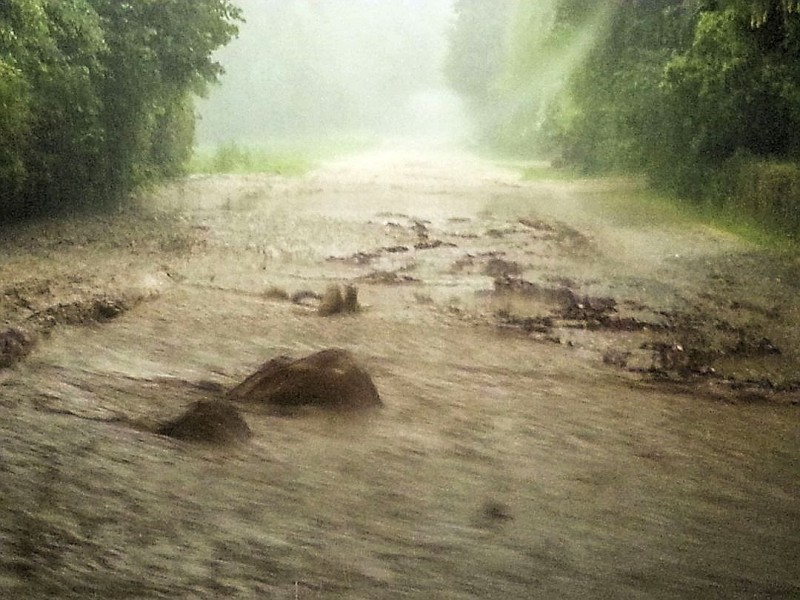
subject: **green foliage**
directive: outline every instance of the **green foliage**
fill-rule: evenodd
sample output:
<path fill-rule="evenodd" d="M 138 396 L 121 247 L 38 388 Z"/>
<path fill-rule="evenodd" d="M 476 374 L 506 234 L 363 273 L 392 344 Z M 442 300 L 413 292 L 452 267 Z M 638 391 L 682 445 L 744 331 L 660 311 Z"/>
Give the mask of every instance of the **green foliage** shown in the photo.
<path fill-rule="evenodd" d="M 800 243 L 800 163 L 762 159 L 746 154 L 739 153 L 727 161 L 723 168 L 717 174 L 717 187 L 718 193 L 714 195 L 714 201 L 717 206 L 730 212 L 748 216 L 761 225 L 773 231 L 782 232 Z"/>
<path fill-rule="evenodd" d="M 725 4 L 731 5 L 743 11 L 749 11 L 750 19 L 750 25 L 756 28 L 762 26 L 773 18 L 779 17 L 787 21 L 793 13 L 800 13 L 800 0 L 728 0 Z"/>
<path fill-rule="evenodd" d="M 212 158 L 211 165 L 211 172 L 216 173 L 230 173 L 241 170 L 247 170 L 251 169 L 254 162 L 250 152 L 240 147 L 234 143 L 228 143 L 218 147 Z"/>
<path fill-rule="evenodd" d="M 288 176 L 298 176 L 307 173 L 321 161 L 362 150 L 372 142 L 366 137 L 335 136 L 328 138 L 300 139 L 273 139 L 269 145 L 242 146 L 233 142 L 222 144 L 214 148 L 204 148 L 197 151 L 188 165 L 191 173 L 204 174 L 274 174 Z"/>
<path fill-rule="evenodd" d="M 49 34 L 48 47 L 34 49 L 37 54 L 37 65 L 29 72 L 34 93 L 32 106 L 34 122 L 30 145 L 30 154 L 26 159 L 29 175 L 29 196 L 33 198 L 46 198 L 56 202 L 67 202 L 93 188 L 95 183 L 94 159 L 102 150 L 104 135 L 100 121 L 102 105 L 95 91 L 104 72 L 100 57 L 106 49 L 99 21 L 87 3 L 82 0 L 67 2 L 56 0 L 46 0 L 42 3 L 48 26 Z"/>
<path fill-rule="evenodd" d="M 136 2 L 113 0 L 5 0 L 0 6 L 0 190 L 0 216 L 13 217 L 52 207 L 66 208 L 88 202 L 121 198 L 137 186 L 153 179 L 178 173 L 191 151 L 193 116 L 188 96 L 216 78 L 222 70 L 209 56 L 234 35 L 238 13 L 227 0 L 140 0 Z"/>
<path fill-rule="evenodd" d="M 102 72 L 98 56 L 105 48 L 98 22 L 83 1 L 61 2 L 54 0 L 9 0 L 0 14 L 0 58 L 5 64 L 2 87 L 15 99 L 2 101 L 9 110 L 3 130 L 11 135 L 2 139 L 0 153 L 7 168 L 2 170 L 4 194 L 2 208 L 7 212 L 22 210 L 27 199 L 50 198 L 56 200 L 82 189 L 82 179 L 92 176 L 89 158 L 97 153 L 102 134 L 98 127 L 99 103 L 93 89 Z"/>
<path fill-rule="evenodd" d="M 109 50 L 106 59 L 108 74 L 99 93 L 106 108 L 104 126 L 109 135 L 102 163 L 103 177 L 113 195 L 119 196 L 149 180 L 176 174 L 190 154 L 192 127 L 189 122 L 190 94 L 202 92 L 207 83 L 215 80 L 221 72 L 221 66 L 210 59 L 211 53 L 230 39 L 237 31 L 233 22 L 239 14 L 228 1 L 218 0 L 140 0 L 134 3 L 115 0 L 92 0 L 104 24 Z"/>
<path fill-rule="evenodd" d="M 198 153 L 190 164 L 190 170 L 195 173 L 210 174 L 273 174 L 291 176 L 301 175 L 307 172 L 313 165 L 309 157 L 300 152 L 294 152 L 284 149 L 270 148 L 243 147 L 233 143 L 227 143 L 219 146 L 212 152 Z"/>
<path fill-rule="evenodd" d="M 534 163 L 522 169 L 522 176 L 525 180 L 534 181 L 574 181 L 581 178 L 582 174 L 570 168 L 555 168 L 550 164 L 546 162 Z"/>
<path fill-rule="evenodd" d="M 495 140 L 501 145 L 529 155 L 546 156 L 587 173 L 632 172 L 646 173 L 656 186 L 701 205 L 725 206 L 797 235 L 800 206 L 795 189 L 787 183 L 788 173 L 798 174 L 786 165 L 800 160 L 800 35 L 800 2 L 796 0 L 633 0 L 629 2 L 598 3 L 585 0 L 552 0 L 533 3 L 520 0 L 512 19 L 508 55 L 502 75 L 495 80 L 492 101 L 497 112 L 504 115 Z"/>
<path fill-rule="evenodd" d="M 664 66 L 671 57 L 688 43 L 687 21 L 690 17 L 683 8 L 672 2 L 635 3 L 626 11 L 616 11 L 606 23 L 586 57 L 571 73 L 568 85 L 568 94 L 574 107 L 571 119 L 561 126 L 561 137 L 556 139 L 556 145 L 565 160 L 593 172 L 645 169 L 672 154 L 669 138 L 672 128 L 662 84 Z"/>
<path fill-rule="evenodd" d="M 0 56 L 0 140 L 4 140 L 0 145 L 0 180 L 3 184 L 0 188 L 0 206 L 10 206 L 12 202 L 21 192 L 25 181 L 26 173 L 24 157 L 31 124 L 30 99 L 29 87 L 20 70 L 8 63 Z"/>
<path fill-rule="evenodd" d="M 677 120 L 685 125 L 683 145 L 689 149 L 691 159 L 703 158 L 715 162 L 726 159 L 739 149 L 744 149 L 759 155 L 781 155 L 791 151 L 796 142 L 794 132 L 800 123 L 797 119 L 800 96 L 800 70 L 786 60 L 800 57 L 776 56 L 760 47 L 758 36 L 751 30 L 745 17 L 731 8 L 722 11 L 703 13 L 698 21 L 692 46 L 686 52 L 666 64 L 664 84 Z"/>

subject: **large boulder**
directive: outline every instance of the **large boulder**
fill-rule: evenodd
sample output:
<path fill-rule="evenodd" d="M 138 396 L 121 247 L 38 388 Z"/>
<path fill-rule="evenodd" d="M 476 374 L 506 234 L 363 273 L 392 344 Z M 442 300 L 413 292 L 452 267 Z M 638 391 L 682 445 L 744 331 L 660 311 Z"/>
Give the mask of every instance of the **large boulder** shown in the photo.
<path fill-rule="evenodd" d="M 262 365 L 258 370 L 229 392 L 228 396 L 231 400 L 262 403 L 284 408 L 311 406 L 339 409 L 355 409 L 381 406 L 382 402 L 375 386 L 367 372 L 357 364 L 353 355 L 344 349 L 327 349 L 297 360 L 284 356 L 273 359 Z"/>
<path fill-rule="evenodd" d="M 194 402 L 184 414 L 158 428 L 157 433 L 182 440 L 223 444 L 244 441 L 251 437 L 251 431 L 235 406 L 229 402 L 220 400 Z"/>

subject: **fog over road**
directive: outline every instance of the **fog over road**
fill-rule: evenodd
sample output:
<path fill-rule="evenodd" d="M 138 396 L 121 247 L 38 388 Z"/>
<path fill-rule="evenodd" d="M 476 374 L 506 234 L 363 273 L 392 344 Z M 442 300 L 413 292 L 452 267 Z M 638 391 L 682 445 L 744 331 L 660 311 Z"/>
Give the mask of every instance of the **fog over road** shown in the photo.
<path fill-rule="evenodd" d="M 800 593 L 799 413 L 800 263 L 756 250 L 735 237 L 624 201 L 639 190 L 631 181 L 522 181 L 515 170 L 465 154 L 405 142 L 325 165 L 306 177 L 195 176 L 142 198 L 142 208 L 113 215 L 21 225 L 3 230 L 0 240 L 0 311 L 7 327 L 22 332 L 26 356 L 0 373 L 0 596 L 12 598 L 593 598 L 796 598 Z M 305 413 L 289 417 L 241 406 L 253 439 L 230 448 L 180 442 L 150 432 L 193 402 L 229 390 L 269 357 L 300 356 L 329 346 L 350 349 L 372 376 L 386 406 L 368 414 Z M 294 303 L 287 297 L 304 290 L 322 292 L 331 282 L 357 284 L 362 310 L 354 315 L 319 317 L 312 303 Z"/>

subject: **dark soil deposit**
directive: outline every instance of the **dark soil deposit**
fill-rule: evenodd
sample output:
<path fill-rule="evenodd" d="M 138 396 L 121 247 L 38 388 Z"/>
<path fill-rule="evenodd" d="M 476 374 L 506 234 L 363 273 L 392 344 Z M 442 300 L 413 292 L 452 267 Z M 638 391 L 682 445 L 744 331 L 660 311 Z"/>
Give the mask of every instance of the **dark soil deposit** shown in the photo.
<path fill-rule="evenodd" d="M 295 408 L 307 406 L 336 409 L 355 409 L 376 407 L 382 405 L 378 392 L 368 373 L 359 366 L 351 353 L 342 349 L 326 349 L 297 360 L 284 356 L 269 360 L 254 373 L 228 393 L 228 399 L 241 402 L 253 402 L 281 408 Z"/>
<path fill-rule="evenodd" d="M 111 215 L 25 224 L 0 230 L 0 598 L 90 598 L 464 599 L 490 598 L 800 598 L 800 414 L 800 264 L 796 257 L 766 253 L 727 234 L 620 200 L 637 196 L 636 184 L 626 181 L 534 182 L 470 156 L 409 147 L 387 149 L 329 165 L 302 179 L 250 176 L 192 177 L 141 199 L 139 208 Z M 357 398 L 377 411 L 307 405 L 325 398 Z M 319 310 L 331 285 L 341 292 L 341 310 Z M 358 286 L 353 310 L 345 310 L 347 284 Z M 334 365 L 327 380 L 307 369 Z"/>
<path fill-rule="evenodd" d="M 217 400 L 199 401 L 194 404 L 183 414 L 159 427 L 157 433 L 178 439 L 219 444 L 226 444 L 246 440 L 251 437 L 251 431 L 246 422 L 231 403 Z"/>

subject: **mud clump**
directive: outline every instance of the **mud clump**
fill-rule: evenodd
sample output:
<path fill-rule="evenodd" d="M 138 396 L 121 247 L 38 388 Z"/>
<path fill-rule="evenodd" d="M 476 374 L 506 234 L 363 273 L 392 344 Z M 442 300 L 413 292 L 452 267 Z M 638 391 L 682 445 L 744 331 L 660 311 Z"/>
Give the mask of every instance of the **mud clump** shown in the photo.
<path fill-rule="evenodd" d="M 85 300 L 81 300 L 69 303 L 62 303 L 48 307 L 32 315 L 28 318 L 44 329 L 52 328 L 57 325 L 83 325 L 106 322 L 117 318 L 130 309 L 129 303 L 119 298 L 102 297 Z"/>
<path fill-rule="evenodd" d="M 520 224 L 530 229 L 545 232 L 555 232 L 556 228 L 551 224 L 541 219 L 525 218 L 520 218 L 518 221 Z"/>
<path fill-rule="evenodd" d="M 468 254 L 465 256 L 460 258 L 453 262 L 450 268 L 450 273 L 458 273 L 462 271 L 467 268 L 473 267 L 475 263 L 475 256 Z"/>
<path fill-rule="evenodd" d="M 588 236 L 562 222 L 557 221 L 549 222 L 536 218 L 521 218 L 517 222 L 531 231 L 536 239 L 553 242 L 569 252 L 580 255 L 591 255 L 597 253 L 593 243 Z"/>
<path fill-rule="evenodd" d="M 677 342 L 659 341 L 642 344 L 642 349 L 650 349 L 653 353 L 653 362 L 650 372 L 654 375 L 664 377 L 674 375 L 685 378 L 694 375 L 712 375 L 716 371 L 708 365 L 710 361 L 709 351 Z"/>
<path fill-rule="evenodd" d="M 602 360 L 604 364 L 621 368 L 627 368 L 630 359 L 632 355 L 632 352 L 611 348 L 603 352 L 602 356 Z"/>
<path fill-rule="evenodd" d="M 375 259 L 379 257 L 379 253 L 375 252 L 357 252 L 353 254 L 345 257 L 331 256 L 327 258 L 328 261 L 335 262 L 340 262 L 358 265 L 368 265 Z"/>
<path fill-rule="evenodd" d="M 564 306 L 561 312 L 562 317 L 569 320 L 584 321 L 600 325 L 609 319 L 610 315 L 617 312 L 617 303 L 615 299 L 608 297 L 600 297 L 586 296 L 580 297 L 572 293 L 565 297 L 563 302 Z"/>
<path fill-rule="evenodd" d="M 320 294 L 312 290 L 300 290 L 292 294 L 289 298 L 292 303 L 305 306 L 316 306 L 318 315 L 328 316 L 345 313 L 356 313 L 361 309 L 358 300 L 358 291 L 356 286 L 349 284 L 343 287 L 334 283 L 328 286 L 324 294 Z"/>
<path fill-rule="evenodd" d="M 58 296 L 53 290 L 51 283 L 36 281 L 31 284 L 23 286 L 13 286 L 0 291 L 0 308 L 12 307 L 10 311 L 4 310 L 5 329 L 0 329 L 0 368 L 7 368 L 27 357 L 39 339 L 48 335 L 58 326 L 83 326 L 108 322 L 122 316 L 145 296 L 96 294 L 76 299 L 73 292 L 71 301 L 56 302 Z"/>
<path fill-rule="evenodd" d="M 297 304 L 305 304 L 309 300 L 319 301 L 323 297 L 319 294 L 311 290 L 299 290 L 291 295 L 290 299 L 292 303 Z"/>
<path fill-rule="evenodd" d="M 629 319 L 623 320 L 611 318 L 617 311 L 617 301 L 612 297 L 584 296 L 578 295 L 568 287 L 562 285 L 550 286 L 531 282 L 505 273 L 496 277 L 494 283 L 495 293 L 513 294 L 534 299 L 554 305 L 553 315 L 568 321 L 579 322 L 581 326 L 593 328 L 604 327 L 621 330 L 637 330 L 643 326 L 639 321 Z M 501 272 L 507 262 L 496 258 L 496 269 Z M 512 266 L 517 263 L 508 263 Z"/>
<path fill-rule="evenodd" d="M 495 315 L 501 328 L 522 330 L 527 333 L 549 333 L 553 330 L 554 323 L 552 318 L 546 316 L 524 317 L 514 315 L 505 310 L 499 310 Z"/>
<path fill-rule="evenodd" d="M 358 280 L 367 283 L 390 285 L 398 285 L 414 283 L 420 283 L 419 279 L 409 275 L 400 273 L 397 271 L 382 271 L 378 270 L 358 278 Z"/>
<path fill-rule="evenodd" d="M 495 278 L 494 285 L 495 293 L 506 293 L 515 294 L 558 305 L 566 309 L 577 303 L 575 294 L 569 289 L 565 287 L 555 287 L 545 286 L 522 279 L 508 276 Z"/>
<path fill-rule="evenodd" d="M 326 290 L 321 299 L 318 309 L 318 313 L 322 316 L 329 316 L 343 312 L 344 306 L 344 300 L 340 286 L 336 285 L 331 285 Z"/>
<path fill-rule="evenodd" d="M 218 400 L 200 401 L 195 403 L 181 416 L 157 428 L 157 433 L 180 440 L 218 444 L 228 444 L 245 441 L 251 437 L 251 430 L 236 408 L 230 402 Z"/>
<path fill-rule="evenodd" d="M 422 250 L 435 249 L 441 247 L 456 247 L 456 244 L 450 242 L 446 242 L 438 239 L 432 240 L 426 238 L 414 244 L 414 248 L 417 250 Z"/>
<path fill-rule="evenodd" d="M 501 239 L 513 234 L 517 231 L 512 227 L 509 228 L 500 229 L 496 228 L 491 228 L 485 231 L 485 235 L 490 238 L 497 239 Z"/>
<path fill-rule="evenodd" d="M 358 300 L 358 290 L 356 286 L 352 285 L 346 285 L 344 289 L 343 308 L 344 312 L 353 313 L 360 310 L 360 306 Z"/>
<path fill-rule="evenodd" d="M 331 285 L 327 289 L 320 302 L 318 313 L 322 316 L 329 316 L 337 314 L 358 312 L 360 308 L 358 301 L 358 291 L 355 285 L 346 285 L 343 293 L 341 285 Z"/>
<path fill-rule="evenodd" d="M 27 356 L 32 351 L 35 341 L 33 337 L 21 329 L 13 327 L 0 331 L 0 369 L 6 368 L 10 367 Z"/>
<path fill-rule="evenodd" d="M 506 523 L 512 521 L 514 517 L 508 505 L 497 500 L 491 499 L 484 502 L 480 508 L 475 524 L 479 527 L 487 529 L 494 529 L 501 526 Z"/>
<path fill-rule="evenodd" d="M 488 500 L 483 505 L 481 509 L 482 516 L 486 519 L 492 521 L 503 521 L 512 520 L 513 517 L 509 508 L 506 504 L 496 500 Z"/>
<path fill-rule="evenodd" d="M 382 406 L 382 401 L 370 376 L 356 361 L 351 353 L 342 349 L 327 349 L 297 360 L 284 356 L 280 356 L 265 363 L 254 373 L 228 393 L 228 398 L 235 401 L 260 403 L 280 408 L 292 408 L 311 406 L 333 409 L 362 409 Z"/>
<path fill-rule="evenodd" d="M 490 258 L 486 264 L 484 270 L 484 274 L 494 278 L 503 278 L 522 274 L 522 267 L 517 263 L 513 261 L 509 261 L 499 258 Z"/>
<path fill-rule="evenodd" d="M 413 219 L 412 222 L 411 228 L 417 235 L 421 240 L 426 240 L 429 236 L 429 230 L 427 226 L 429 223 L 428 221 L 424 221 Z"/>
<path fill-rule="evenodd" d="M 730 350 L 730 354 L 744 356 L 759 356 L 782 355 L 782 350 L 774 344 L 768 338 L 764 337 L 756 339 L 752 339 L 743 333 L 740 333 L 739 339 L 734 347 Z"/>
<path fill-rule="evenodd" d="M 275 286 L 271 286 L 263 292 L 264 298 L 275 300 L 289 300 L 290 296 L 288 292 L 282 288 Z"/>

